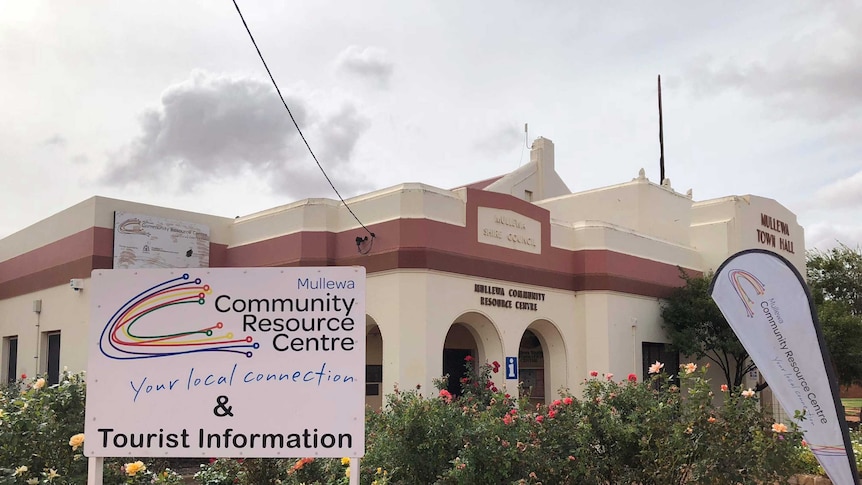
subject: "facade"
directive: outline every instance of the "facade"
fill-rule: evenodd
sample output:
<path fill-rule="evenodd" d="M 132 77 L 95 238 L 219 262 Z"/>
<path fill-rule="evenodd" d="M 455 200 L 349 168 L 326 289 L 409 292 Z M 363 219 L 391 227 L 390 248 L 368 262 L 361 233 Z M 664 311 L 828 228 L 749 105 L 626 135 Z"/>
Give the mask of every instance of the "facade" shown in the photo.
<path fill-rule="evenodd" d="M 626 183 L 572 194 L 555 171 L 552 141 L 540 137 L 533 145 L 530 163 L 505 176 L 449 190 L 411 182 L 348 199 L 350 208 L 374 236 L 360 226 L 340 201 L 312 198 L 239 218 L 226 218 L 94 196 L 0 241 L 0 321 L 2 380 L 14 379 L 21 374 L 46 374 L 53 380 L 61 368 L 86 369 L 90 304 L 87 288 L 92 269 L 191 264 L 230 267 L 359 265 L 367 269 L 366 403 L 375 407 L 397 386 L 433 389 L 432 380 L 447 372 L 455 385 L 468 354 L 482 363 L 517 357 L 518 379 L 495 379 L 513 395 L 520 380 L 538 402 L 552 399 L 562 387 L 574 390 L 590 370 L 643 377 L 650 361 L 668 358 L 660 317 L 660 300 L 682 283 L 679 270 L 698 274 L 714 269 L 728 256 L 745 248 L 769 248 L 787 258 L 804 274 L 805 255 L 803 231 L 794 214 L 774 200 L 750 195 L 695 202 L 689 194 L 676 193 L 668 182 L 654 184 L 641 173 Z M 140 233 L 141 220 L 169 233 L 174 249 L 123 246 L 128 237 Z"/>

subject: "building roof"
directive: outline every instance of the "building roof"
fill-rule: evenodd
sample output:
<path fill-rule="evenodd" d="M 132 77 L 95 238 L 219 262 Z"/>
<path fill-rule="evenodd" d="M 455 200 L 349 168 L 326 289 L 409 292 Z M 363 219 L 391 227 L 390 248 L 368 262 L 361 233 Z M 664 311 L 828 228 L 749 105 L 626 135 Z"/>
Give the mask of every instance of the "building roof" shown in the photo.
<path fill-rule="evenodd" d="M 490 185 L 509 174 L 504 174 L 483 180 L 482 180 L 450 189 L 452 190 L 456 190 L 464 188 L 483 190 Z"/>

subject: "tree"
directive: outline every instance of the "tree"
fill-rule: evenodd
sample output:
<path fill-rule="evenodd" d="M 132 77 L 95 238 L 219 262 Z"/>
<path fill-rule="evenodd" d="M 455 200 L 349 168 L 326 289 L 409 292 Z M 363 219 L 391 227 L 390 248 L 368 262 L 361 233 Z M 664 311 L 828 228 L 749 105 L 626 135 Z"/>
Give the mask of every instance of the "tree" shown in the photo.
<path fill-rule="evenodd" d="M 838 246 L 827 251 L 813 250 L 807 252 L 807 276 L 826 344 L 840 384 L 846 386 L 854 384 L 862 384 L 862 250 L 850 248 L 842 243 Z"/>
<path fill-rule="evenodd" d="M 735 388 L 742 385 L 745 375 L 756 367 L 750 359 L 748 354 L 710 295 L 709 288 L 714 274 L 710 273 L 699 277 L 691 277 L 680 268 L 680 277 L 685 280 L 685 285 L 675 290 L 662 306 L 661 316 L 664 321 L 663 325 L 673 346 L 683 354 L 701 359 L 705 358 L 716 364 L 722 370 L 728 386 Z"/>

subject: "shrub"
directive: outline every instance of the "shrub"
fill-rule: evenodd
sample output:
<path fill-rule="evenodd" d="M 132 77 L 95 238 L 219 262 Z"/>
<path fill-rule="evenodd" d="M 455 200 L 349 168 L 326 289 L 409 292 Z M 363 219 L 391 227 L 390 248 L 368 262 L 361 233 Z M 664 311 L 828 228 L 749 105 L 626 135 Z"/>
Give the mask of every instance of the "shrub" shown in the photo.
<path fill-rule="evenodd" d="M 366 424 L 366 455 L 362 460 L 364 476 L 379 468 L 387 470 L 393 483 L 433 483 L 451 466 L 451 462 L 463 446 L 463 436 L 468 428 L 469 415 L 444 396 L 431 399 L 423 398 L 418 389 L 406 391 L 396 389 L 394 393 L 388 397 L 385 412 L 369 412 Z"/>
<path fill-rule="evenodd" d="M 48 386 L 44 377 L 29 378 L 24 377 L 0 389 L 0 485 L 17 484 L 49 483 L 59 485 L 78 485 L 86 483 L 88 460 L 83 455 L 83 436 L 86 386 L 83 373 L 72 374 L 64 370 L 58 384 Z M 181 476 L 167 468 L 164 461 L 156 465 L 132 459 L 127 462 L 112 459 L 105 461 L 103 482 L 110 485 L 119 484 L 179 484 Z"/>
<path fill-rule="evenodd" d="M 441 397 L 426 399 L 413 392 L 396 394 L 381 413 L 374 413 L 369 420 L 368 454 L 362 463 L 364 472 L 382 463 L 391 468 L 391 483 L 492 484 L 525 483 L 638 483 L 642 485 L 756 483 L 783 481 L 803 469 L 800 432 L 792 425 L 771 422 L 760 409 L 756 398 L 738 389 L 724 393 L 718 407 L 704 370 L 690 363 L 682 368 L 679 386 L 663 372 L 656 372 L 647 383 L 638 383 L 635 375 L 621 381 L 596 373 L 584 381 L 580 397 L 565 392 L 548 406 L 531 407 L 526 399 L 516 400 L 493 390 L 492 374 L 497 366 L 487 364 L 476 368 L 468 364 L 461 398 L 453 399 L 441 390 Z M 398 434 L 408 437 L 399 441 Z"/>
<path fill-rule="evenodd" d="M 85 386 L 83 376 L 64 372 L 58 385 L 47 386 L 44 378 L 38 377 L 27 380 L 24 375 L 20 380 L 5 387 L 0 395 L 0 464 L 6 469 L 4 474 L 15 479 L 7 483 L 26 483 L 34 479 L 41 480 L 49 476 L 52 483 L 86 483 L 87 461 L 82 455 L 83 448 L 73 450 L 69 443 L 71 437 L 83 431 Z"/>
<path fill-rule="evenodd" d="M 675 383 L 656 366 L 649 382 L 639 383 L 633 374 L 623 381 L 593 371 L 577 395 L 565 390 L 549 405 L 532 405 L 525 395 L 515 399 L 497 390 L 494 380 L 500 365 L 465 362 L 467 376 L 461 381 L 462 393 L 457 399 L 446 391 L 445 379 L 436 383 L 438 389 L 432 397 L 424 397 L 418 388 L 389 395 L 384 409 L 366 413 L 366 456 L 361 460 L 360 481 L 363 485 L 468 484 L 581 484 L 636 483 L 642 485 L 755 483 L 783 483 L 794 473 L 818 471 L 816 460 L 801 440 L 801 432 L 792 424 L 772 423 L 761 410 L 753 392 L 726 388 L 718 398 L 712 392 L 703 370 L 691 363 L 681 367 L 679 383 Z M 64 373 L 60 384 L 46 387 L 41 379 L 21 380 L 0 392 L 0 485 L 46 483 L 65 485 L 86 483 L 87 461 L 81 453 L 85 389 L 83 376 Z M 193 478 L 201 485 L 259 485 L 266 484 L 347 485 L 349 459 L 219 459 L 203 465 Z M 182 478 L 168 467 L 166 460 L 105 460 L 105 484 L 180 484 Z M 862 456 L 862 433 L 851 434 L 858 461 Z"/>

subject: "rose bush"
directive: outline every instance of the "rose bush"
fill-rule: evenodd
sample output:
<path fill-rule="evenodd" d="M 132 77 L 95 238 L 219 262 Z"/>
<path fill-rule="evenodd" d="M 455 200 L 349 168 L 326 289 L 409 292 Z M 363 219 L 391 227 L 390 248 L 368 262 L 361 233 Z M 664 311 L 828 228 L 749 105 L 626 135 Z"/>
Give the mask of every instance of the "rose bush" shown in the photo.
<path fill-rule="evenodd" d="M 27 378 L 23 374 L 20 379 L 0 389 L 0 485 L 11 484 L 34 484 L 79 485 L 87 482 L 87 460 L 83 455 L 84 439 L 83 435 L 85 396 L 86 388 L 84 374 L 72 374 L 64 370 L 58 384 L 48 386 L 44 377 Z M 127 461 L 105 460 L 104 484 L 179 484 L 181 477 L 163 466 L 156 466 L 133 459 Z"/>
<path fill-rule="evenodd" d="M 426 398 L 418 388 L 389 395 L 384 409 L 368 412 L 366 422 L 366 454 L 360 464 L 360 482 L 364 485 L 415 484 L 579 484 L 636 483 L 644 485 L 753 483 L 785 483 L 788 477 L 799 472 L 822 472 L 793 422 L 774 422 L 761 410 L 753 390 L 722 388 L 715 397 L 705 376 L 707 370 L 690 363 L 680 367 L 678 383 L 671 380 L 660 362 L 652 365 L 650 378 L 641 383 L 634 374 L 617 381 L 612 375 L 591 371 L 578 392 L 564 390 L 549 405 L 534 405 L 524 393 L 516 400 L 497 389 L 499 363 L 480 364 L 465 361 L 467 372 L 458 397 L 447 392 L 445 378 L 435 383 L 439 389 Z M 85 484 L 87 461 L 83 456 L 84 378 L 64 372 L 58 385 L 48 386 L 42 378 L 22 379 L 0 392 L 0 484 Z M 348 485 L 350 459 L 285 459 L 219 459 L 203 465 L 193 479 L 201 485 L 253 485 L 275 483 L 294 485 Z M 163 461 L 130 459 L 105 461 L 105 484 L 180 484 L 182 478 Z M 858 461 L 862 448 L 862 434 L 851 434 Z"/>

